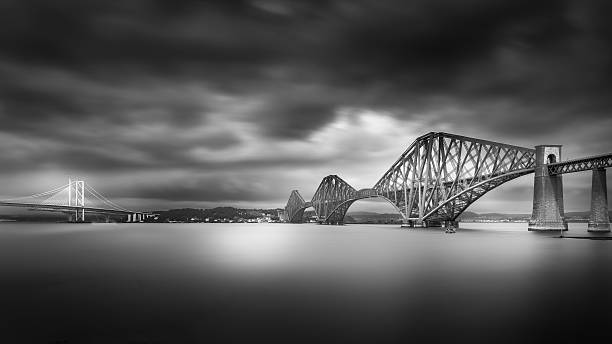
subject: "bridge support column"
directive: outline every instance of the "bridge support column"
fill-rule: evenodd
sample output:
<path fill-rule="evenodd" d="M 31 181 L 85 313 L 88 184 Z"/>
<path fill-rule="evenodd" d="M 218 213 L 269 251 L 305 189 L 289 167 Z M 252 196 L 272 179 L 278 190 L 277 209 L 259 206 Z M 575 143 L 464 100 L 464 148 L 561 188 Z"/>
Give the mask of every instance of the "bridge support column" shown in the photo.
<path fill-rule="evenodd" d="M 425 220 L 424 222 L 423 220 L 424 227 L 430 228 L 437 227 L 441 227 L 443 226 L 443 222 L 442 221 L 434 220 Z"/>
<path fill-rule="evenodd" d="M 447 228 L 459 228 L 459 221 L 453 220 L 447 220 L 445 221 L 444 222 L 444 227 Z"/>
<path fill-rule="evenodd" d="M 561 145 L 540 145 L 536 147 L 536 160 L 534 182 L 533 207 L 532 216 L 527 227 L 529 231 L 553 231 L 568 230 L 567 223 L 564 216 L 563 193 L 562 175 L 549 175 L 548 168 L 548 164 L 561 161 Z"/>
<path fill-rule="evenodd" d="M 433 220 L 407 220 L 400 226 L 403 228 L 432 228 L 445 226 L 443 221 Z"/>
<path fill-rule="evenodd" d="M 414 221 L 410 220 L 404 219 L 400 227 L 403 228 L 414 228 Z"/>
<path fill-rule="evenodd" d="M 598 168 L 592 170 L 592 183 L 591 206 L 591 211 L 588 226 L 588 232 L 610 232 L 610 222 L 608 208 L 606 172 L 605 168 Z"/>
<path fill-rule="evenodd" d="M 421 221 L 417 219 L 411 219 L 404 221 L 401 227 L 408 228 L 422 228 L 427 227 L 426 223 L 425 221 Z"/>
<path fill-rule="evenodd" d="M 79 209 L 81 210 L 76 210 L 76 222 L 85 222 L 85 210 L 83 209 Z"/>

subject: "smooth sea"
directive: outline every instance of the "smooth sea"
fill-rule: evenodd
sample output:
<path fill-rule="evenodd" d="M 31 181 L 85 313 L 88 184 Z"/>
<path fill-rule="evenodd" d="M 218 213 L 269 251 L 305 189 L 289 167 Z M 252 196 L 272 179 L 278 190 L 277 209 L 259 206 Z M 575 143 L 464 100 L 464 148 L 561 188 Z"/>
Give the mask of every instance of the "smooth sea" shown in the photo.
<path fill-rule="evenodd" d="M 499 224 L 461 223 L 457 234 L 445 234 L 443 229 L 401 229 L 396 225 L 236 224 L 40 224 L 0 222 L 0 343 L 375 343 L 471 342 L 475 343 L 524 342 L 612 342 L 612 241 L 557 238 L 558 233 L 528 233 L 525 223 Z M 586 224 L 571 224 L 568 235 L 586 235 Z"/>

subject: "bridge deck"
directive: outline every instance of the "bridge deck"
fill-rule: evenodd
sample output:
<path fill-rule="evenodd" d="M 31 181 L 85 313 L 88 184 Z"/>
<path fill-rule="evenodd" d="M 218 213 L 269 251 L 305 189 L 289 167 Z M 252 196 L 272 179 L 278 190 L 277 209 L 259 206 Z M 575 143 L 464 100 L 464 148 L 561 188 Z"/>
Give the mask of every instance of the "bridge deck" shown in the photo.
<path fill-rule="evenodd" d="M 571 173 L 595 169 L 598 168 L 605 168 L 612 167 L 612 152 L 607 154 L 587 157 L 576 159 L 568 160 L 557 163 L 549 164 L 548 167 L 549 174 L 553 175 Z"/>
<path fill-rule="evenodd" d="M 0 206 L 6 206 L 28 208 L 42 210 L 49 210 L 61 212 L 64 212 L 80 210 L 84 210 L 89 213 L 107 214 L 122 215 L 126 215 L 141 212 L 124 211 L 109 209 L 90 207 L 64 206 L 66 205 L 49 205 L 32 203 L 28 203 L 10 202 L 0 201 Z"/>

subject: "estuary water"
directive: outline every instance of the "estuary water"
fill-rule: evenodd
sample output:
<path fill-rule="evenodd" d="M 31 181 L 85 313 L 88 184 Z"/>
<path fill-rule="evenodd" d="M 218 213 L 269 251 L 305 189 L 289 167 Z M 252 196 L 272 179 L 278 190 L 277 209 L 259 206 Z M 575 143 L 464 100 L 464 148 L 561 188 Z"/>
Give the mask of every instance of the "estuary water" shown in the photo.
<path fill-rule="evenodd" d="M 612 241 L 557 239 L 557 234 L 528 233 L 525 224 L 463 224 L 456 234 L 446 234 L 440 229 L 401 229 L 396 225 L 353 225 L 337 226 L 278 224 L 42 224 L 0 223 L 0 343 L 144 343 L 279 342 L 285 343 L 358 342 L 380 343 L 389 342 L 541 342 L 554 339 L 558 342 L 610 341 L 612 313 Z M 586 235 L 585 224 L 571 224 L 570 234 Z"/>

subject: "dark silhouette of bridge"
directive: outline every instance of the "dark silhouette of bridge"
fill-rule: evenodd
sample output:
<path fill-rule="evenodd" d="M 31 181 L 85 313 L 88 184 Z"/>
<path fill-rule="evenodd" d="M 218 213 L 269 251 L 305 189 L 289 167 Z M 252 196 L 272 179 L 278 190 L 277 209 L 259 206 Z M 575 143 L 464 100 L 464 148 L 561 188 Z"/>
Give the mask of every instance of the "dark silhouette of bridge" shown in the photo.
<path fill-rule="evenodd" d="M 297 190 L 292 190 L 283 215 L 285 222 L 301 222 L 305 209 L 312 207 L 320 224 L 342 224 L 347 211 L 354 202 L 361 199 L 376 197 L 384 199 L 393 205 L 401 215 L 406 226 L 426 226 L 456 225 L 459 215 L 486 193 L 511 180 L 535 172 L 533 210 L 528 230 L 567 230 L 567 223 L 564 216 L 562 174 L 593 170 L 591 213 L 589 231 L 609 231 L 606 180 L 606 168 L 612 166 L 612 153 L 608 154 L 565 161 L 561 160 L 561 145 L 539 145 L 534 149 L 440 132 L 431 132 L 416 139 L 375 184 L 372 188 L 356 190 L 336 174 L 324 177 L 311 200 L 306 202 Z"/>

